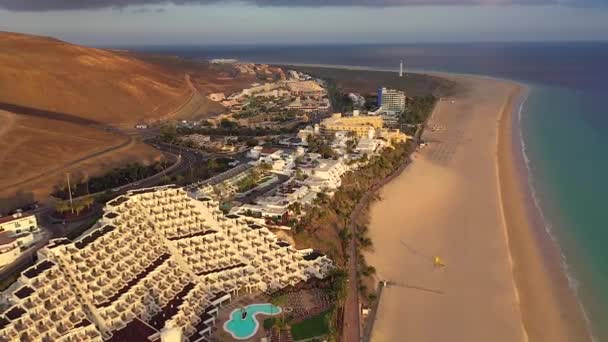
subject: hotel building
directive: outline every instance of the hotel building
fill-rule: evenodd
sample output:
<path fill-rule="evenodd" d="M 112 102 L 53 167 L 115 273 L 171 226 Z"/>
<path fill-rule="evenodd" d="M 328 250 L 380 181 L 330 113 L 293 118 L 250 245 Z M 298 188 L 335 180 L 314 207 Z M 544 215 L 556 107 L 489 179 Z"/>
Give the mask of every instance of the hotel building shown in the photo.
<path fill-rule="evenodd" d="M 368 137 L 370 129 L 377 130 L 383 128 L 383 119 L 378 116 L 361 116 L 343 117 L 341 113 L 334 113 L 331 117 L 323 120 L 320 126 L 322 134 L 332 134 L 336 132 L 353 132 L 359 137 Z"/>
<path fill-rule="evenodd" d="M 405 110 L 405 106 L 406 96 L 404 92 L 392 89 L 382 87 L 378 89 L 378 106 L 387 111 L 402 112 Z"/>
<path fill-rule="evenodd" d="M 368 138 L 370 139 L 375 137 L 383 139 L 390 143 L 401 142 L 407 141 L 408 136 L 394 129 L 387 129 L 383 128 L 384 121 L 381 116 L 360 116 L 344 117 L 339 113 L 335 113 L 329 118 L 322 121 L 320 126 L 322 134 L 333 134 L 337 132 L 353 132 L 358 138 Z"/>
<path fill-rule="evenodd" d="M 241 292 L 265 291 L 270 292 L 314 278 L 323 279 L 334 267 L 326 256 L 311 250 L 296 250 L 268 230 L 237 215 L 224 215 L 218 208 L 218 203 L 210 199 L 191 199 L 182 188 L 170 186 L 130 191 L 106 204 L 102 219 L 86 234 L 74 241 L 63 238 L 53 240 L 38 252 L 39 262 L 22 273 L 16 283 L 2 295 L 2 302 L 10 306 L 0 317 L 0 341 L 158 341 L 161 335 L 181 335 L 178 340 L 205 341 L 215 323 L 219 308 Z"/>

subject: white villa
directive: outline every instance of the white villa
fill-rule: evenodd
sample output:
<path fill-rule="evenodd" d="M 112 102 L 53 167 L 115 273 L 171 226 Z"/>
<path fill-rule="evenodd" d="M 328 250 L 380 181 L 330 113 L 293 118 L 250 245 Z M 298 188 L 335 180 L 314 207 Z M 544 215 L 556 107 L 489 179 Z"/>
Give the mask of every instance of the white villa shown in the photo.
<path fill-rule="evenodd" d="M 257 215 L 263 218 L 270 218 L 281 219 L 290 211 L 289 206 L 298 201 L 302 205 L 310 204 L 318 194 L 310 190 L 303 182 L 297 181 L 292 178 L 289 181 L 261 196 L 257 199 L 255 204 L 245 204 L 232 208 L 231 213 L 242 215 L 252 214 Z"/>
<path fill-rule="evenodd" d="M 223 215 L 215 201 L 208 199 L 191 199 L 181 187 L 169 186 L 131 191 L 109 202 L 104 209 L 103 218 L 86 234 L 77 240 L 55 239 L 39 251 L 39 262 L 22 273 L 15 285 L 2 294 L 2 301 L 11 305 L 0 317 L 0 341 L 158 341 L 162 334 L 179 332 L 183 341 L 204 341 L 215 323 L 219 307 L 240 292 L 273 291 L 314 278 L 323 279 L 333 268 L 333 263 L 325 256 L 312 250 L 296 250 L 268 230 L 237 215 Z"/>
<path fill-rule="evenodd" d="M 314 191 L 319 192 L 325 189 L 334 190 L 340 187 L 343 175 L 350 169 L 342 160 L 322 159 L 318 159 L 316 167 L 310 168 L 302 168 L 301 170 L 309 176 L 305 181 L 305 184 L 309 186 Z"/>
<path fill-rule="evenodd" d="M 38 226 L 36 215 L 17 213 L 10 216 L 4 217 L 0 217 L 0 268 L 1 268 L 13 262 L 21 255 L 23 250 L 33 245 L 42 238 L 42 232 Z"/>

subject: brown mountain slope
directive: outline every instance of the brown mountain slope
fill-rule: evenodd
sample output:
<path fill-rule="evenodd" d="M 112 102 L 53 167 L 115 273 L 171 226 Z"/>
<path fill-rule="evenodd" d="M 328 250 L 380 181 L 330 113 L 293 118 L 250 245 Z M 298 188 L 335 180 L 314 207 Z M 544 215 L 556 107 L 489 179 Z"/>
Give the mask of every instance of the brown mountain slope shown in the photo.
<path fill-rule="evenodd" d="M 145 62 L 128 55 L 97 49 L 83 47 L 59 41 L 55 39 L 10 33 L 0 33 L 0 102 L 75 115 L 104 123 L 135 122 L 142 119 L 158 117 L 175 107 L 189 95 L 190 91 L 184 79 L 184 74 L 172 71 L 157 65 Z"/>
<path fill-rule="evenodd" d="M 180 119 L 220 112 L 222 107 L 205 99 L 205 93 L 238 89 L 253 80 L 246 78 L 227 78 L 208 64 L 192 62 L 173 57 L 140 55 L 121 51 L 112 51 L 83 47 L 50 38 L 0 32 L 0 213 L 16 202 L 15 197 L 45 199 L 53 187 L 64 181 L 66 172 L 70 172 L 74 178 L 102 174 L 112 168 L 134 161 L 149 162 L 162 158 L 159 152 L 126 133 L 138 122 L 150 122 L 166 118 Z"/>

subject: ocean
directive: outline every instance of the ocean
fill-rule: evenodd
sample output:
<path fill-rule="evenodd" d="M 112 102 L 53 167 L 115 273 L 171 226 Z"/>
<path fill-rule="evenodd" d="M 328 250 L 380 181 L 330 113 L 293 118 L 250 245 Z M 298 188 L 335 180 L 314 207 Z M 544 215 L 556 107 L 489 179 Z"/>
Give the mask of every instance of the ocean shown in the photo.
<path fill-rule="evenodd" d="M 608 259 L 608 133 L 608 42 L 580 42 L 576 43 L 500 43 L 444 44 L 361 45 L 259 46 L 177 47 L 146 47 L 141 50 L 167 53 L 197 59 L 230 58 L 253 62 L 342 65 L 398 70 L 399 59 L 405 60 L 406 70 L 424 70 L 476 74 L 514 80 L 528 85 L 532 91 L 522 107 L 520 124 L 531 189 L 544 220 L 545 229 L 560 245 L 563 265 L 589 319 L 596 341 L 608 341 L 608 325 L 604 324 L 608 317 Z"/>

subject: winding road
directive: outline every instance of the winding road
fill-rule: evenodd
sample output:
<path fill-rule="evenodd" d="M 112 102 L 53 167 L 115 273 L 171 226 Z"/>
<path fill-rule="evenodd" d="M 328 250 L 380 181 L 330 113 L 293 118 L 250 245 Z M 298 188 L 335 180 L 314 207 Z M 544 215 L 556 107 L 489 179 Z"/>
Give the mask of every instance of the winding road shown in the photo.
<path fill-rule="evenodd" d="M 69 169 L 82 163 L 133 146 L 135 143 L 134 137 L 126 132 L 111 125 L 69 114 L 37 109 L 8 103 L 0 103 L 0 119 L 2 123 L 0 130 L 0 136 L 9 130 L 15 120 L 15 116 L 19 115 L 49 119 L 106 131 L 114 133 L 120 136 L 120 143 L 105 148 L 101 150 L 76 159 L 57 167 L 43 171 L 35 175 L 6 186 L 0 190 L 3 191 L 15 189 L 31 182 L 40 180 L 42 178 L 65 172 Z M 190 94 L 186 100 L 174 110 L 164 116 L 165 118 L 169 118 L 177 116 L 184 117 L 195 114 L 201 105 L 202 96 L 193 84 L 188 73 L 184 78 Z"/>

